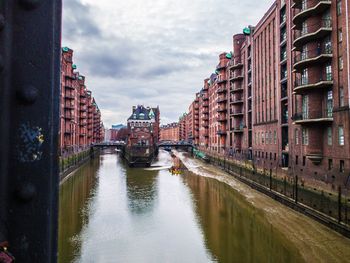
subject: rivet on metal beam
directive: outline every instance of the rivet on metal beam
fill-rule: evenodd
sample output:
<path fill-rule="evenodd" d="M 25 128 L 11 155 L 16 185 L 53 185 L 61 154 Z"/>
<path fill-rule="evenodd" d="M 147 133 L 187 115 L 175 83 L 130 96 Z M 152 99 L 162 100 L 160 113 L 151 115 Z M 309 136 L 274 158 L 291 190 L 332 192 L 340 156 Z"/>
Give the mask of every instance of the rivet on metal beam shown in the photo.
<path fill-rule="evenodd" d="M 5 19 L 3 15 L 1 13 L 0 15 L 0 30 L 2 30 L 4 28 L 5 24 Z"/>
<path fill-rule="evenodd" d="M 20 3 L 24 8 L 29 9 L 34 9 L 38 7 L 41 3 L 43 1 L 39 0 L 19 0 Z"/>
<path fill-rule="evenodd" d="M 30 104 L 34 103 L 36 100 L 38 96 L 38 89 L 30 85 L 29 86 L 25 86 L 21 88 L 21 89 L 17 91 L 17 95 L 20 100 L 25 103 Z"/>
<path fill-rule="evenodd" d="M 36 187 L 31 183 L 22 183 L 17 189 L 16 194 L 18 198 L 22 201 L 27 202 L 31 201 L 36 195 L 37 194 Z"/>

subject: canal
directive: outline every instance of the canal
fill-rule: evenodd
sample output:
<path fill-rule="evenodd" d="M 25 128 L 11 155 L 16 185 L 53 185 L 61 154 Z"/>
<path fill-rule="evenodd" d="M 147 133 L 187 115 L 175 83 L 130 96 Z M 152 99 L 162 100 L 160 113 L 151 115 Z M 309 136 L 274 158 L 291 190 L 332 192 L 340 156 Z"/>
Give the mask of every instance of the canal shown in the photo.
<path fill-rule="evenodd" d="M 195 174 L 184 168 L 178 159 L 165 152 L 160 152 L 159 159 L 151 169 L 130 169 L 116 154 L 106 153 L 84 165 L 63 183 L 60 188 L 59 247 L 59 262 L 262 262 L 307 262 L 295 240 L 286 236 L 279 228 L 274 226 L 262 210 L 254 206 L 247 198 L 227 184 L 216 179 Z M 174 164 L 181 167 L 181 174 L 172 174 L 168 168 Z M 339 259 L 332 262 L 346 262 L 343 254 L 338 251 Z M 318 249 L 328 245 L 326 244 L 317 244 Z M 331 239 L 333 247 L 337 240 Z M 309 236 L 308 242 L 314 242 Z M 336 236 L 343 242 L 342 237 Z M 350 244 L 345 242 L 345 247 Z"/>

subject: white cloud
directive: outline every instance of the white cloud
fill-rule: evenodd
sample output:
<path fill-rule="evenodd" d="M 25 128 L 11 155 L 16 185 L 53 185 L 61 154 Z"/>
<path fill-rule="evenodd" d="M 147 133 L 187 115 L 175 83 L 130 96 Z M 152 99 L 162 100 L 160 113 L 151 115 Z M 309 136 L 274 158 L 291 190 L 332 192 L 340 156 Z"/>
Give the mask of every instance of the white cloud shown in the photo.
<path fill-rule="evenodd" d="M 204 78 L 208 77 L 218 63 L 218 56 L 222 51 L 231 51 L 232 41 L 232 35 L 241 32 L 243 27 L 256 24 L 274 1 L 268 0 L 205 0 L 158 0 L 148 1 L 134 0 L 122 1 L 100 0 L 64 0 L 63 45 L 68 46 L 74 50 L 74 60 L 82 74 L 86 76 L 88 88 L 92 90 L 95 98 L 102 112 L 102 117 L 107 127 L 115 123 L 124 123 L 129 116 L 132 105 L 141 104 L 152 106 L 160 106 L 162 123 L 177 121 L 179 116 L 186 111 L 195 94 L 202 87 Z"/>

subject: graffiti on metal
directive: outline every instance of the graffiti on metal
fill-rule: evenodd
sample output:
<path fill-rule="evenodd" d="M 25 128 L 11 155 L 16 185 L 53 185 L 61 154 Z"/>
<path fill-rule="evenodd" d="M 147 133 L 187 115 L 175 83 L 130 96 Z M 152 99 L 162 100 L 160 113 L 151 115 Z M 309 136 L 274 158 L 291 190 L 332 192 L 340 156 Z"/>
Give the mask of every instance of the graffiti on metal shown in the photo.
<path fill-rule="evenodd" d="M 32 126 L 28 123 L 26 124 L 22 124 L 19 128 L 18 132 L 17 157 L 20 162 L 27 163 L 35 162 L 41 160 L 42 156 L 42 146 L 44 142 L 44 136 L 42 133 L 42 128 L 36 126 Z"/>

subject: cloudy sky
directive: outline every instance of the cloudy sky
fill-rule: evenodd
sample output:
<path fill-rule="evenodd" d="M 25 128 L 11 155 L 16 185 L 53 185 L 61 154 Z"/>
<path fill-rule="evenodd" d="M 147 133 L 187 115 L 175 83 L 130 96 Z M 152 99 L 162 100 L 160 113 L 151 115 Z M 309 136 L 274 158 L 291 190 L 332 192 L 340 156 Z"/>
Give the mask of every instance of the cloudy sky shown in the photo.
<path fill-rule="evenodd" d="M 178 120 L 179 115 L 187 111 L 189 105 L 194 98 L 195 92 L 199 91 L 203 85 L 203 80 L 213 72 L 218 62 L 218 55 L 222 52 L 231 50 L 233 34 L 240 33 L 245 26 L 256 24 L 273 2 L 273 0 L 154 0 L 151 1 L 137 0 L 117 1 L 113 0 L 63 0 L 63 34 L 62 45 L 74 49 L 74 61 L 80 73 L 86 76 L 88 88 L 92 90 L 94 96 L 102 112 L 102 117 L 106 127 L 119 123 L 125 123 L 126 118 L 130 115 L 132 105 L 140 104 L 160 107 L 162 124 Z"/>

